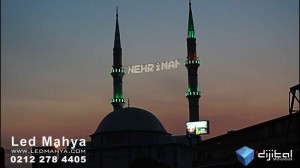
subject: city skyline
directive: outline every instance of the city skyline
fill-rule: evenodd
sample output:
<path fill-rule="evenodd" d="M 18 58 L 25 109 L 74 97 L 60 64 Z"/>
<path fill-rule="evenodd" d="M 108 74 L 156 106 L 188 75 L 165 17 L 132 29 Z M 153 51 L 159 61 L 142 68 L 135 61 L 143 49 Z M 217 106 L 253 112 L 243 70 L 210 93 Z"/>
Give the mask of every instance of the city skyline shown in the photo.
<path fill-rule="evenodd" d="M 187 10 L 189 5 L 186 1 L 144 2 L 134 1 L 105 3 L 101 1 L 7 1 L 3 0 L 2 5 L 2 44 L 1 48 L 2 62 L 2 115 L 2 146 L 10 147 L 10 136 L 16 136 L 23 138 L 42 135 L 88 138 L 96 129 L 98 124 L 109 112 L 113 111 L 110 101 L 113 95 L 111 77 L 109 73 L 112 64 L 115 16 L 115 7 L 118 3 L 121 38 L 123 53 L 123 65 L 127 65 L 151 63 L 181 58 L 181 66 L 177 69 L 166 71 L 132 75 L 125 74 L 123 81 L 124 99 L 130 98 L 130 105 L 150 111 L 160 120 L 168 132 L 175 135 L 185 134 L 185 123 L 188 119 L 188 103 L 184 94 L 187 88 L 187 73 L 183 62 L 186 57 Z M 193 13 L 197 42 L 197 54 L 201 61 L 199 69 L 199 87 L 203 94 L 200 100 L 200 120 L 210 120 L 211 128 L 209 136 L 203 136 L 204 139 L 259 123 L 288 113 L 288 89 L 299 82 L 299 1 L 236 1 L 231 1 L 193 1 Z"/>

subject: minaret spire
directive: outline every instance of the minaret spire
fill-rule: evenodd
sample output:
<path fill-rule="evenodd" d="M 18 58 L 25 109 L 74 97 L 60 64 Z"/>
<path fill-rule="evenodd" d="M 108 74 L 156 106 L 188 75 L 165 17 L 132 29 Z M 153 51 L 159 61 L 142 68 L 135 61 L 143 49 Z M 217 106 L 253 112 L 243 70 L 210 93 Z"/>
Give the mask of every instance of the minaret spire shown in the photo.
<path fill-rule="evenodd" d="M 188 31 L 187 38 L 196 38 L 194 28 L 193 18 L 192 13 L 191 4 L 191 0 L 189 0 L 189 12 L 188 27 Z"/>
<path fill-rule="evenodd" d="M 114 47 L 114 61 L 117 60 L 119 60 L 115 58 L 115 57 L 115 50 L 119 50 L 117 51 L 116 52 L 117 52 L 116 55 L 121 57 L 122 55 L 122 51 L 120 37 L 119 23 L 118 20 L 118 7 L 116 7 L 116 21 L 115 32 Z M 120 60 L 122 61 L 122 57 Z M 115 61 L 114 64 L 115 66 Z"/>
<path fill-rule="evenodd" d="M 188 24 L 187 45 L 187 60 L 185 61 L 185 65 L 188 71 L 188 91 L 186 92 L 186 96 L 188 100 L 189 104 L 189 121 L 198 121 L 199 119 L 199 100 L 201 96 L 201 92 L 199 91 L 198 84 L 198 69 L 200 65 L 200 61 L 197 56 L 196 51 L 196 38 L 194 28 L 192 12 L 191 5 L 191 1 L 189 1 L 189 13 Z"/>
<path fill-rule="evenodd" d="M 116 6 L 116 17 L 118 17 L 118 6 Z"/>
<path fill-rule="evenodd" d="M 122 69 L 122 51 L 120 38 L 120 34 L 118 18 L 118 7 L 116 7 L 116 20 L 115 35 L 113 53 L 113 69 L 110 70 L 110 72 L 113 78 L 113 100 L 112 98 L 111 103 L 113 106 L 114 110 L 117 110 L 124 107 L 125 101 L 123 98 L 122 85 L 122 81 L 124 74 L 125 76 L 125 71 L 126 70 Z"/>

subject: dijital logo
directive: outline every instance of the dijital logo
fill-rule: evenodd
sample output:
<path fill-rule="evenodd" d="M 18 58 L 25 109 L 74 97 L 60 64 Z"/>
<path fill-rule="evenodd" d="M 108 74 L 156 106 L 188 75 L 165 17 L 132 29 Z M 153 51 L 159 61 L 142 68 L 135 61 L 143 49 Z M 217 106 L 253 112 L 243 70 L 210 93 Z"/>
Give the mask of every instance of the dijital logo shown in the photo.
<path fill-rule="evenodd" d="M 275 150 L 263 150 L 262 152 L 258 153 L 258 158 L 266 158 L 268 162 L 269 161 L 293 161 L 292 154 L 293 151 L 291 149 L 290 152 L 284 153 L 278 152 Z M 254 158 L 254 150 L 246 146 L 243 147 L 235 151 L 236 154 L 239 161 L 245 166 L 247 166 Z"/>
<path fill-rule="evenodd" d="M 259 153 L 258 154 L 258 158 L 267 158 L 267 161 L 272 161 L 270 160 L 277 161 L 291 161 L 293 160 L 292 155 L 292 150 L 289 151 L 291 152 L 283 153 L 278 152 L 275 150 L 263 150 L 263 152 Z"/>

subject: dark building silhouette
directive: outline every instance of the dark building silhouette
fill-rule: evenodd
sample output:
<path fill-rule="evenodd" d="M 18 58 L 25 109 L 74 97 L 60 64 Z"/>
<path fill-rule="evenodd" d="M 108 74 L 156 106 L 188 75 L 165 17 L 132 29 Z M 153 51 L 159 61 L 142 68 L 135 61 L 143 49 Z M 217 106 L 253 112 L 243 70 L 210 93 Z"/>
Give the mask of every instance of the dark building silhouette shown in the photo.
<path fill-rule="evenodd" d="M 226 134 L 221 135 L 210 139 L 201 141 L 198 148 L 201 154 L 198 159 L 195 168 L 225 168 L 229 167 L 234 168 L 241 168 L 246 167 L 237 160 L 237 157 L 234 152 L 242 147 L 246 146 L 255 150 L 254 159 L 247 167 L 252 168 L 258 167 L 287 168 L 287 167 L 292 168 L 299 166 L 299 143 L 300 131 L 299 127 L 300 117 L 300 112 L 295 113 L 277 118 L 258 124 L 249 127 L 234 131 L 230 131 Z M 263 158 L 258 158 L 258 152 L 262 152 L 264 150 L 277 150 L 277 152 L 288 152 L 293 151 L 293 161 L 267 161 Z"/>
<path fill-rule="evenodd" d="M 2 147 L 0 147 L 0 168 L 5 168 L 5 149 Z"/>
<path fill-rule="evenodd" d="M 289 113 L 292 114 L 294 112 L 299 112 L 300 110 L 300 84 L 298 84 L 290 88 L 289 95 Z M 298 110 L 297 107 L 295 107 L 295 104 L 298 104 Z M 297 95 L 298 92 L 298 97 Z"/>
<path fill-rule="evenodd" d="M 161 165 L 166 165 L 173 168 L 191 167 L 192 161 L 195 159 L 194 152 L 188 144 L 188 142 L 185 136 L 173 136 L 167 132 L 159 120 L 154 115 L 147 111 L 139 108 L 129 107 L 131 108 L 123 108 L 109 113 L 101 122 L 93 135 L 91 135 L 91 145 L 93 152 L 92 156 L 90 159 L 93 166 L 104 168 L 116 168 L 120 167 L 125 168 L 140 165 L 142 161 L 154 161 L 150 163 Z"/>

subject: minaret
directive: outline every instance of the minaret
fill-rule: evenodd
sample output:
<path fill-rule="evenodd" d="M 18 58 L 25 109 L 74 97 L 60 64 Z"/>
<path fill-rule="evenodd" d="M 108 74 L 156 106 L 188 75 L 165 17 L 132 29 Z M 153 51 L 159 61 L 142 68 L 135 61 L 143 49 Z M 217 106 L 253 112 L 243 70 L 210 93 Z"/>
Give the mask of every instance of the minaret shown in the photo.
<path fill-rule="evenodd" d="M 187 44 L 187 60 L 185 61 L 185 65 L 188 71 L 188 90 L 185 94 L 188 100 L 189 104 L 189 120 L 190 122 L 199 120 L 199 98 L 201 97 L 201 93 L 198 88 L 198 68 L 200 65 L 200 61 L 197 56 L 196 53 L 196 38 L 194 28 L 192 12 L 191 5 L 191 1 L 189 1 L 189 16 L 188 23 Z"/>
<path fill-rule="evenodd" d="M 113 78 L 113 100 L 112 98 L 111 103 L 113 106 L 114 110 L 117 110 L 123 108 L 125 101 L 123 98 L 122 85 L 122 79 L 125 73 L 125 71 L 126 70 L 122 69 L 122 50 L 121 46 L 120 35 L 118 19 L 118 8 L 116 8 L 116 20 L 115 35 L 113 53 L 113 69 L 110 70 L 110 72 Z"/>

